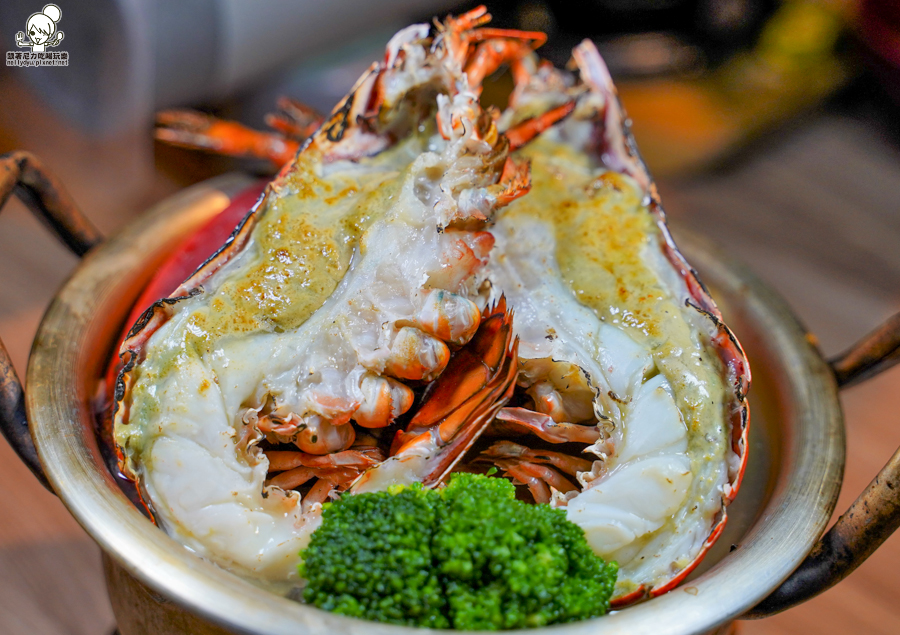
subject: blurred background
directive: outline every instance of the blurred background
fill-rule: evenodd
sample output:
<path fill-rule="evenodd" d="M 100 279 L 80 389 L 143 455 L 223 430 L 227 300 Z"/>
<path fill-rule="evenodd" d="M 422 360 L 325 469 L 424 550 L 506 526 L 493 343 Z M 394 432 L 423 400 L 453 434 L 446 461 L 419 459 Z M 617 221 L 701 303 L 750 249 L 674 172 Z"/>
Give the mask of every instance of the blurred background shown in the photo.
<path fill-rule="evenodd" d="M 592 37 L 611 68 L 643 155 L 657 180 L 675 231 L 699 232 L 740 258 L 785 296 L 831 356 L 900 308 L 900 3 L 893 0 L 498 0 L 489 4 L 496 26 L 546 31 L 550 40 L 539 53 L 562 66 L 579 40 Z M 70 54 L 66 67 L 0 67 L 0 153 L 20 148 L 34 152 L 61 178 L 87 215 L 106 233 L 112 233 L 153 204 L 188 185 L 231 170 L 266 172 L 265 164 L 175 148 L 153 141 L 154 112 L 167 107 L 192 107 L 260 129 L 279 96 L 287 94 L 326 113 L 381 51 L 392 33 L 410 23 L 470 8 L 478 4 L 419 0 L 349 2 L 205 0 L 60 0 L 62 41 L 54 50 Z M 97 635 L 113 629 L 96 547 L 57 501 L 37 483 L 0 440 L 0 634 Z M 0 214 L 0 333 L 22 374 L 34 333 L 46 304 L 76 262 L 14 201 Z M 875 556 L 836 588 L 798 608 L 764 621 L 742 623 L 740 633 L 900 633 L 900 537 L 894 536 Z M 839 511 L 848 506 L 900 443 L 900 367 L 843 394 L 848 430 L 848 464 Z M 0 5 L 0 50 L 17 52 L 16 34 L 43 2 L 4 0 Z M 502 72 L 491 80 L 485 99 L 511 81 Z"/>

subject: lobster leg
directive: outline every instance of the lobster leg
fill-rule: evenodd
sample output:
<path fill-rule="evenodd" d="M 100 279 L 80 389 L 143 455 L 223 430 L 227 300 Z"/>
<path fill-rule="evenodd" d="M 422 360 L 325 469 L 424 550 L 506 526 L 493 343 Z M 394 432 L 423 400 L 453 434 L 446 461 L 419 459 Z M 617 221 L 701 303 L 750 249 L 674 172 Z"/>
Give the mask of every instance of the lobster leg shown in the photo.
<path fill-rule="evenodd" d="M 516 474 L 526 474 L 531 477 L 538 479 L 555 489 L 564 493 L 578 490 L 577 486 L 564 477 L 557 471 L 550 467 L 528 462 L 520 462 L 514 465 L 516 472 L 511 474 L 517 478 Z"/>
<path fill-rule="evenodd" d="M 477 458 L 476 462 L 485 462 L 493 464 L 520 483 L 528 487 L 535 501 L 539 503 L 551 501 L 551 489 L 564 493 L 578 491 L 579 487 L 560 474 L 560 470 L 574 476 L 580 471 L 589 471 L 592 465 L 590 461 L 555 452 L 536 451 L 509 441 L 502 441 L 494 444 Z"/>
<path fill-rule="evenodd" d="M 294 99 L 282 96 L 278 99 L 277 104 L 278 112 L 266 115 L 265 120 L 266 124 L 283 135 L 301 142 L 312 135 L 324 120 L 324 116 L 312 108 Z"/>
<path fill-rule="evenodd" d="M 314 468 L 301 466 L 282 473 L 266 481 L 268 486 L 276 486 L 286 490 L 298 487 L 315 477 L 335 485 L 350 483 L 360 474 L 360 470 L 348 467 Z"/>
<path fill-rule="evenodd" d="M 236 122 L 223 120 L 198 112 L 186 110 L 168 110 L 157 113 L 157 127 L 154 133 L 156 138 L 164 142 L 181 147 L 240 157 L 264 158 L 279 167 L 291 160 L 301 145 L 298 141 L 286 138 L 278 134 L 256 131 Z"/>
<path fill-rule="evenodd" d="M 421 408 L 413 418 L 405 431 L 397 432 L 389 459 L 365 472 L 351 487 L 353 493 L 380 489 L 392 483 L 422 482 L 426 486 L 434 486 L 441 482 L 491 422 L 497 412 L 513 393 L 517 371 L 517 342 L 512 335 L 512 316 L 506 307 L 504 298 L 494 308 L 486 310 L 478 330 L 469 344 L 458 352 L 442 375 L 433 383 Z"/>
<path fill-rule="evenodd" d="M 450 17 L 437 27 L 442 30 L 442 37 L 451 40 L 447 45 L 449 49 L 455 52 L 454 58 L 464 68 L 472 87 L 480 91 L 481 80 L 506 62 L 512 62 L 529 54 L 546 42 L 547 37 L 545 33 L 493 28 L 477 28 L 491 21 L 491 16 L 483 5 L 455 18 Z M 473 53 L 471 49 L 473 44 L 479 44 Z"/>
<path fill-rule="evenodd" d="M 536 47 L 533 39 L 513 39 L 505 35 L 498 37 L 494 37 L 485 41 L 478 45 L 468 61 L 465 68 L 470 84 L 480 92 L 483 80 L 505 63 L 513 61 L 530 54 Z M 500 31 L 493 29 L 481 29 L 478 33 L 486 31 Z M 527 38 L 530 34 L 523 34 Z"/>
<path fill-rule="evenodd" d="M 331 496 L 337 487 L 335 484 L 325 479 L 319 479 L 312 487 L 303 500 L 302 504 L 304 512 L 309 512 L 314 505 L 326 502 Z"/>
<path fill-rule="evenodd" d="M 367 451 L 349 450 L 322 455 L 317 455 L 292 451 L 269 451 L 265 453 L 269 461 L 269 471 L 274 472 L 291 470 L 301 466 L 311 468 L 345 467 L 357 469 L 365 469 L 383 460 L 379 448 L 373 448 Z"/>
<path fill-rule="evenodd" d="M 596 426 L 584 425 L 562 422 L 556 422 L 549 416 L 523 408 L 502 408 L 497 415 L 497 420 L 509 424 L 515 429 L 529 432 L 550 443 L 558 443 L 575 442 L 589 444 L 595 443 L 600 438 L 601 432 Z"/>
<path fill-rule="evenodd" d="M 539 477 L 531 474 L 518 464 L 512 464 L 507 467 L 503 468 L 505 472 L 521 483 L 527 486 L 536 503 L 549 503 L 551 500 L 551 493 L 545 481 Z"/>
<path fill-rule="evenodd" d="M 516 150 L 541 133 L 568 116 L 575 110 L 576 105 L 575 101 L 570 101 L 562 105 L 539 115 L 528 119 L 508 130 L 505 133 L 510 143 L 510 151 Z"/>
<path fill-rule="evenodd" d="M 481 454 L 485 458 L 509 458 L 523 460 L 537 464 L 548 464 L 571 476 L 575 476 L 580 472 L 586 472 L 592 470 L 592 461 L 558 452 L 543 450 L 534 450 L 510 441 L 497 441 Z"/>

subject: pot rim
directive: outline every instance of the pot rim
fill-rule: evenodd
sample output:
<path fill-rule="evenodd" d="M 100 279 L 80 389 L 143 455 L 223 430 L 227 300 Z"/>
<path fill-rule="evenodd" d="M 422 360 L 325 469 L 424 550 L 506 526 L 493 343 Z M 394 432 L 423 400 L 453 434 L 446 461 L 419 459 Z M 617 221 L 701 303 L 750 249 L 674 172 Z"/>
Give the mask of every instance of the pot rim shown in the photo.
<path fill-rule="evenodd" d="M 227 206 L 231 197 L 254 182 L 248 175 L 230 174 L 190 187 L 154 207 L 89 254 L 55 296 L 38 329 L 27 371 L 26 405 L 34 443 L 50 483 L 70 512 L 107 554 L 134 577 L 160 595 L 217 624 L 244 634 L 295 635 L 300 627 L 310 634 L 330 635 L 337 632 L 389 635 L 409 628 L 346 618 L 270 593 L 194 555 L 147 520 L 127 499 L 106 469 L 95 438 L 91 403 L 109 351 L 133 300 L 159 263 L 191 232 Z M 741 299 L 739 308 L 767 334 L 784 367 L 779 388 L 795 422 L 785 448 L 780 483 L 737 549 L 693 581 L 657 598 L 604 617 L 550 628 L 564 635 L 584 635 L 595 632 L 657 635 L 703 633 L 740 616 L 774 590 L 802 561 L 826 527 L 839 495 L 845 455 L 844 428 L 834 376 L 809 336 L 783 300 L 742 265 L 679 231 L 679 243 L 712 285 L 726 296 Z"/>

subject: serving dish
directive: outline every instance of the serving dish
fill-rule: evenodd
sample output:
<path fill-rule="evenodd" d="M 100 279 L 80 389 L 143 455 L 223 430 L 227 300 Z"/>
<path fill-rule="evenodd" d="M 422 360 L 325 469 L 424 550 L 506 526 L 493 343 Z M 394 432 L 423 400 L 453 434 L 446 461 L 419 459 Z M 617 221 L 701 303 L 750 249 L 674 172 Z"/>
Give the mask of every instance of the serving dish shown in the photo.
<path fill-rule="evenodd" d="M 95 434 L 91 403 L 95 387 L 135 298 L 160 262 L 188 235 L 222 210 L 252 182 L 248 176 L 232 175 L 193 187 L 161 204 L 101 246 L 99 235 L 79 213 L 60 187 L 29 154 L 15 153 L 4 157 L 0 203 L 15 190 L 79 254 L 91 251 L 53 301 L 37 335 L 27 375 L 28 392 L 23 392 L 4 352 L 0 356 L 0 374 L 3 378 L 0 411 L 4 433 L 39 478 L 44 478 L 103 550 L 110 597 L 123 635 L 146 633 L 282 633 L 367 630 L 393 634 L 399 628 L 341 618 L 267 593 L 190 554 L 157 529 L 130 503 L 106 468 Z M 556 628 L 576 632 L 701 633 L 723 628 L 739 615 L 759 617 L 791 606 L 837 582 L 875 549 L 896 526 L 900 516 L 891 488 L 899 485 L 897 456 L 838 525 L 817 544 L 837 500 L 844 463 L 844 431 L 836 389 L 887 367 L 896 357 L 900 320 L 895 319 L 829 367 L 783 302 L 740 266 L 692 237 L 680 235 L 680 241 L 716 296 L 755 363 L 753 458 L 726 534 L 691 580 L 670 594 L 600 619 Z"/>

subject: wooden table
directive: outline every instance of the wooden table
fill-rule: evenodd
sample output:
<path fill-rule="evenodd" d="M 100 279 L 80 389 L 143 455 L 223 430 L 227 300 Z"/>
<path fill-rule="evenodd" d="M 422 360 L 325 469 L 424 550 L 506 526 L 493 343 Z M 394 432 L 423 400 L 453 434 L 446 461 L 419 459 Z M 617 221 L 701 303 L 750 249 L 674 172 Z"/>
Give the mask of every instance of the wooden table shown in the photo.
<path fill-rule="evenodd" d="M 799 315 L 819 337 L 824 351 L 833 355 L 900 307 L 900 155 L 877 125 L 842 115 L 824 114 L 780 134 L 725 171 L 688 181 L 661 183 L 662 194 L 674 223 L 706 235 L 735 253 L 786 296 Z M 114 622 L 105 595 L 96 547 L 55 498 L 38 485 L 4 442 L 0 444 L 0 632 L 6 635 L 99 635 L 111 631 Z M 55 120 L 9 78 L 0 82 L 0 152 L 17 147 L 38 152 L 69 187 L 88 215 L 107 233 L 179 187 L 153 166 L 152 149 L 145 132 L 101 143 L 84 139 Z M 75 263 L 18 204 L 9 205 L 0 219 L 0 332 L 21 372 L 42 310 Z M 824 635 L 861 631 L 886 635 L 900 632 L 900 536 L 895 536 L 868 562 L 836 588 L 798 608 L 764 621 L 741 623 L 744 635 L 815 632 Z M 844 491 L 838 506 L 841 511 L 855 498 L 900 443 L 900 367 L 845 393 L 849 452 Z"/>

